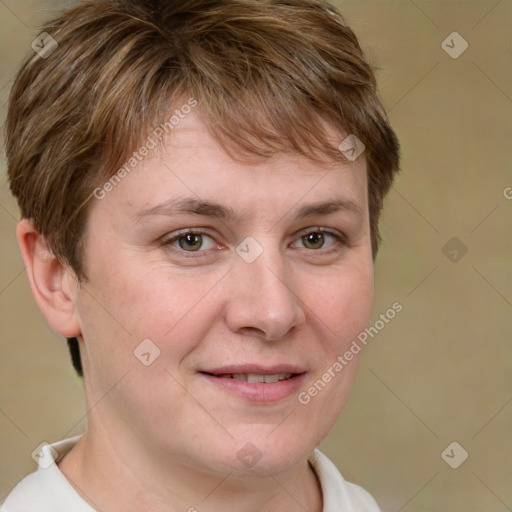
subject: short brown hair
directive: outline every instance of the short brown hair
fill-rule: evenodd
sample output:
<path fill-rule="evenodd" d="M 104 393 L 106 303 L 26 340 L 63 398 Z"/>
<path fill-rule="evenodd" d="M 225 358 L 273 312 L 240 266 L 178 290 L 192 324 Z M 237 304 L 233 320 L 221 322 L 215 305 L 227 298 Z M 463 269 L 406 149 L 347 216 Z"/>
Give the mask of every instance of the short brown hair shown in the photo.
<path fill-rule="evenodd" d="M 378 97 L 376 80 L 354 34 L 334 7 L 322 0 L 81 0 L 43 28 L 59 45 L 48 55 L 32 54 L 20 70 L 11 92 L 7 121 L 6 149 L 10 187 L 19 204 L 22 217 L 32 219 L 35 227 L 45 238 L 51 251 L 73 269 L 80 281 L 88 279 L 82 255 L 88 203 L 95 188 L 113 176 L 155 125 L 164 120 L 179 98 L 192 97 L 198 101 L 198 111 L 209 130 L 226 151 L 235 148 L 245 153 L 268 156 L 280 151 L 292 151 L 316 160 L 319 154 L 332 159 L 345 159 L 341 151 L 327 142 L 327 126 L 344 135 L 353 134 L 365 144 L 368 175 L 369 214 L 374 258 L 380 241 L 378 223 L 383 200 L 399 167 L 399 145 Z M 80 375 L 81 367 L 76 340 L 71 338 L 73 363 Z"/>

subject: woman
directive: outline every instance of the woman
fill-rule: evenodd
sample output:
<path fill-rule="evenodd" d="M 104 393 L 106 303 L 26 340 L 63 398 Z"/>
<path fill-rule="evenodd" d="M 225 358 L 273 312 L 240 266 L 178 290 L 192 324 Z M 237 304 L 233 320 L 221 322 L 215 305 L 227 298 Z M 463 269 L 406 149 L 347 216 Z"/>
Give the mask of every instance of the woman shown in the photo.
<path fill-rule="evenodd" d="M 11 94 L 7 124 L 7 151 L 10 185 L 22 212 L 17 234 L 34 297 L 52 329 L 68 340 L 74 365 L 83 378 L 88 411 L 87 433 L 42 448 L 38 471 L 24 478 L 5 501 L 1 512 L 29 510 L 215 511 L 220 509 L 324 512 L 380 510 L 364 489 L 348 482 L 316 447 L 328 433 L 346 402 L 361 353 L 353 347 L 369 324 L 373 292 L 373 263 L 379 242 L 378 221 L 384 198 L 398 169 L 398 143 L 378 99 L 375 79 L 354 35 L 334 8 L 320 0 L 249 0 L 81 1 L 45 27 L 40 46 L 19 73 Z"/>

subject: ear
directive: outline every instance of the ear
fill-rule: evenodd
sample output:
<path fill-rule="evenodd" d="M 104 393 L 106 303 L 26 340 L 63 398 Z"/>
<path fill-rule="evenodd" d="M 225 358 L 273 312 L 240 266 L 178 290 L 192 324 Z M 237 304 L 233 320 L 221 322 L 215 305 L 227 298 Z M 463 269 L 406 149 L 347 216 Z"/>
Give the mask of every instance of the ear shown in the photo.
<path fill-rule="evenodd" d="M 17 225 L 16 235 L 21 251 L 32 292 L 39 307 L 52 329 L 61 336 L 68 337 L 77 337 L 81 332 L 76 309 L 76 298 L 79 285 L 74 272 L 68 266 L 64 266 L 52 253 L 48 247 L 42 235 L 35 229 L 31 220 L 23 218 Z"/>

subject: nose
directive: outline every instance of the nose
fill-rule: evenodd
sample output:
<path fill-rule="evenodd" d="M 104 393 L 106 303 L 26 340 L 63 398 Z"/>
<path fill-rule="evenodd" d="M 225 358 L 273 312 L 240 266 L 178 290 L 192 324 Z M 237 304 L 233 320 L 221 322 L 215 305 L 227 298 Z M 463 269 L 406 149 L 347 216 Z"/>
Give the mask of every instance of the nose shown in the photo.
<path fill-rule="evenodd" d="M 283 262 L 283 258 L 278 249 L 273 251 L 266 249 L 254 262 L 248 263 L 241 258 L 237 258 L 234 269 L 230 274 L 230 291 L 226 315 L 226 321 L 230 329 L 236 333 L 259 337 L 268 341 L 276 341 L 284 338 L 292 331 L 300 329 L 305 321 L 304 305 L 293 286 L 291 269 Z"/>

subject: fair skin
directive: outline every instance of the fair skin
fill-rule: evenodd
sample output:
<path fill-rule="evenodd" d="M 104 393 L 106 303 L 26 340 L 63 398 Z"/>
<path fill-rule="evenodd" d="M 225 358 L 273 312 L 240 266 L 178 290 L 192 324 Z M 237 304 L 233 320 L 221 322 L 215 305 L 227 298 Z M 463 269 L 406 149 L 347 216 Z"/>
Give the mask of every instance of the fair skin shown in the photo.
<path fill-rule="evenodd" d="M 346 401 L 356 373 L 358 356 L 306 405 L 297 401 L 300 392 L 308 389 L 347 349 L 355 337 L 369 324 L 373 292 L 373 267 L 368 215 L 366 166 L 363 156 L 352 163 L 320 164 L 296 155 L 282 153 L 268 159 L 253 158 L 241 163 L 230 158 L 212 138 L 194 112 L 172 132 L 172 136 L 100 200 L 95 199 L 90 203 L 84 259 L 88 280 L 79 286 L 71 270 L 61 264 L 46 250 L 44 241 L 26 218 L 19 223 L 18 236 L 33 293 L 50 326 L 62 336 L 80 338 L 88 416 L 88 432 L 58 465 L 83 498 L 100 511 L 226 511 L 226 502 L 239 511 L 322 512 L 321 489 L 307 459 L 330 430 Z M 232 209 L 235 217 L 222 219 L 210 215 L 148 210 L 165 201 L 185 198 L 216 203 Z M 281 382 L 253 383 L 231 378 L 224 373 L 286 374 Z M 161 354 L 147 367 L 133 353 L 146 338 L 159 348 Z M 253 237 L 264 251 L 250 264 L 235 251 L 247 237 Z M 301 207 L 339 200 L 339 209 L 298 218 Z M 250 442 L 249 452 L 261 457 L 254 465 L 244 464 L 238 452 Z M 172 241 L 177 231 L 190 233 Z M 346 237 L 347 243 L 338 240 L 334 234 Z M 192 234 L 201 228 L 206 234 Z"/>

